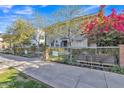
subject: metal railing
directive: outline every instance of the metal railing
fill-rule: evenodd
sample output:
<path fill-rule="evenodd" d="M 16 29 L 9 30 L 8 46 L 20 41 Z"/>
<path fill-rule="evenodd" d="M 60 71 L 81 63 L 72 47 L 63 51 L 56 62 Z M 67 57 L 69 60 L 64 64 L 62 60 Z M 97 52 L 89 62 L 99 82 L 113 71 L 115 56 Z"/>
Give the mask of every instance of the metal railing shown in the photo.
<path fill-rule="evenodd" d="M 87 47 L 81 48 L 77 47 L 79 48 L 65 47 L 47 47 L 50 49 L 49 54 L 49 60 L 61 62 L 67 62 L 65 61 L 69 62 L 70 61 L 68 57 L 69 57 L 69 54 L 72 54 L 72 60 L 73 62 L 77 62 L 78 59 L 79 61 L 79 59 L 83 61 L 96 62 L 100 62 L 114 64 L 118 64 L 119 62 L 119 47 L 115 47 L 111 46 L 113 47 Z M 72 49 L 72 53 L 70 53 L 68 52 L 68 48 Z"/>

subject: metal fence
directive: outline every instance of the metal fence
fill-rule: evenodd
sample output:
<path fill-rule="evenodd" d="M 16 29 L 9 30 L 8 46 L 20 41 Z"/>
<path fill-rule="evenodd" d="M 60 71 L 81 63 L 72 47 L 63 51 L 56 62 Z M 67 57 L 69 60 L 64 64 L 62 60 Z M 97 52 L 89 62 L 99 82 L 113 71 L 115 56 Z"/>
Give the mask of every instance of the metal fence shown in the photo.
<path fill-rule="evenodd" d="M 78 48 L 68 48 L 62 47 L 64 48 L 54 47 L 49 47 L 46 49 L 49 49 L 49 56 L 48 60 L 52 61 L 63 62 L 69 63 L 70 61 L 69 56 L 72 55 L 72 61 L 73 63 L 77 63 L 80 59 L 81 62 L 94 62 L 107 64 L 111 64 L 115 65 L 119 64 L 119 47 L 94 47 Z M 70 49 L 71 49 L 71 52 L 67 50 Z"/>
<path fill-rule="evenodd" d="M 84 61 L 93 62 L 97 62 L 107 64 L 114 64 L 112 65 L 117 64 L 119 64 L 119 47 L 90 47 L 86 48 L 78 49 L 73 49 L 73 54 L 76 60 Z"/>

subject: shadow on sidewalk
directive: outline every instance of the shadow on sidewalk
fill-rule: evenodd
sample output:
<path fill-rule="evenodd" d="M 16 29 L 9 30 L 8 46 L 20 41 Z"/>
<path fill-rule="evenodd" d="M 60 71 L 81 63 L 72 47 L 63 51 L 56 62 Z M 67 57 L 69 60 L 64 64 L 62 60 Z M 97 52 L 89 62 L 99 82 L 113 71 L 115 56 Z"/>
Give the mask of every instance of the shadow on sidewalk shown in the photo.
<path fill-rule="evenodd" d="M 21 62 L 19 61 L 25 61 L 30 62 L 33 61 L 31 62 L 35 61 L 33 62 L 38 61 L 42 60 L 38 57 L 34 58 L 29 58 L 18 56 L 7 54 L 1 54 L 0 52 L 0 57 L 10 60 L 8 59 L 12 60 L 17 61 Z"/>

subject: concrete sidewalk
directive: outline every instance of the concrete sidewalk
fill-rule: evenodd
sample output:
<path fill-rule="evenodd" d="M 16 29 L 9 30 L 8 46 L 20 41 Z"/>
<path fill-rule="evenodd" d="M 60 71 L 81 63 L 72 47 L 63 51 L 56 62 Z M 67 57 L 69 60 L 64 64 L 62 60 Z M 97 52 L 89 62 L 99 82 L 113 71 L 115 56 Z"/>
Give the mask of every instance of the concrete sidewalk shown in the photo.
<path fill-rule="evenodd" d="M 117 74 L 108 72 L 101 71 L 85 68 L 83 68 L 72 66 L 56 63 L 42 63 L 40 64 L 25 64 L 22 66 L 17 67 L 17 69 L 33 77 L 54 87 L 63 88 L 72 88 L 76 87 L 81 88 L 104 88 L 111 87 L 109 88 L 116 87 L 124 87 L 124 76 L 122 75 Z"/>
<path fill-rule="evenodd" d="M 124 86 L 124 75 L 121 75 L 113 73 L 103 71 L 95 70 L 87 68 L 82 68 L 74 66 L 73 66 L 62 64 L 52 62 L 52 63 L 43 63 L 37 60 L 37 62 L 27 62 L 27 60 L 25 61 L 19 61 L 19 62 L 15 60 L 11 61 L 12 59 L 10 60 L 9 58 L 9 63 L 8 61 L 7 65 L 20 65 L 15 68 L 17 69 L 28 75 L 29 75 L 45 83 L 46 83 L 51 86 L 58 88 L 107 88 L 107 87 L 111 88 L 115 88 L 119 87 L 123 88 Z M 6 59 L 8 58 L 3 58 L 1 55 L 0 60 Z"/>

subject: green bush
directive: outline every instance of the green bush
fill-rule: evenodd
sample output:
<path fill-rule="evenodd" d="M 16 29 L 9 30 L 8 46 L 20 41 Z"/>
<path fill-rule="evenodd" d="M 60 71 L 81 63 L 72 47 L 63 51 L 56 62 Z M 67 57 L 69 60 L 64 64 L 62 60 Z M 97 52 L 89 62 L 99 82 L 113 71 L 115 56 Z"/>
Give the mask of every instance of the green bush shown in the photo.
<path fill-rule="evenodd" d="M 112 67 L 111 71 L 119 74 L 124 74 L 124 68 L 122 68 L 118 66 L 113 66 L 115 67 Z"/>

